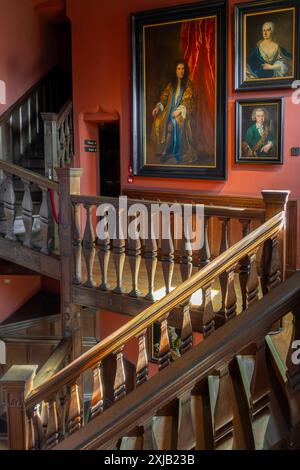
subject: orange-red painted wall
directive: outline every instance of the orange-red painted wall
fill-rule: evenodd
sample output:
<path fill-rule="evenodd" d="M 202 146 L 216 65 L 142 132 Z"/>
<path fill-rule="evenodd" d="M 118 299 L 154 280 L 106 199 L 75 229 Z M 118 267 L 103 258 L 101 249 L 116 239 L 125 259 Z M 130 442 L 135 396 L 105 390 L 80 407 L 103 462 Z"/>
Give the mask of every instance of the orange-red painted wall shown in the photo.
<path fill-rule="evenodd" d="M 112 0 L 108 1 L 90 0 L 67 0 L 67 13 L 72 23 L 73 55 L 73 66 L 76 150 L 77 165 L 86 169 L 82 182 L 82 192 L 91 194 L 97 192 L 98 166 L 97 155 L 84 153 L 84 138 L 98 139 L 97 125 L 83 122 L 83 113 L 100 111 L 120 115 L 122 188 L 157 188 L 161 189 L 201 191 L 220 194 L 252 195 L 259 196 L 262 189 L 290 189 L 293 197 L 300 198 L 299 176 L 300 172 L 300 158 L 290 157 L 290 147 L 300 146 L 299 122 L 300 118 L 300 105 L 291 104 L 291 89 L 238 93 L 234 92 L 233 80 L 234 62 L 234 27 L 233 14 L 234 4 L 243 0 L 229 0 L 230 9 L 229 20 L 229 40 L 228 51 L 224 51 L 228 58 L 228 178 L 225 182 L 173 179 L 159 179 L 135 177 L 133 185 L 127 184 L 128 166 L 131 160 L 131 70 L 130 13 L 142 10 L 187 3 L 192 0 Z M 234 163 L 235 127 L 235 102 L 236 98 L 285 96 L 284 151 L 284 166 L 272 166 L 238 165 Z"/>
<path fill-rule="evenodd" d="M 0 323 L 1 323 L 37 293 L 41 290 L 41 280 L 40 276 L 30 275 L 8 275 L 10 276 L 0 275 Z"/>
<path fill-rule="evenodd" d="M 43 21 L 35 11 L 31 0 L 0 0 L 0 79 L 6 82 L 6 105 L 0 105 L 0 114 L 13 104 L 22 94 L 39 80 L 57 62 L 56 51 L 56 35 L 54 29 Z"/>

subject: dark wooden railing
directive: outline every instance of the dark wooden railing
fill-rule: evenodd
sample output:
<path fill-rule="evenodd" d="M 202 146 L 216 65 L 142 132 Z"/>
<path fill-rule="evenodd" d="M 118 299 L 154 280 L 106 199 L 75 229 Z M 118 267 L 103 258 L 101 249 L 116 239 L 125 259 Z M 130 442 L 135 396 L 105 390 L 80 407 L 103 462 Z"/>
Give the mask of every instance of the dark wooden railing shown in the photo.
<path fill-rule="evenodd" d="M 32 148 L 32 144 L 41 137 L 43 137 L 43 124 L 41 118 L 41 112 L 49 111 L 56 112 L 62 105 L 64 98 L 62 93 L 66 92 L 62 83 L 63 81 L 61 72 L 57 66 L 19 99 L 16 103 L 0 116 L 0 159 L 11 163 L 20 164 L 23 157 L 29 156 L 28 152 Z"/>
<path fill-rule="evenodd" d="M 19 238 L 23 246 L 29 248 L 35 248 L 45 255 L 50 255 L 52 250 L 51 245 L 51 238 L 54 245 L 54 218 L 49 195 L 49 191 L 58 192 L 59 188 L 57 183 L 51 181 L 46 178 L 18 166 L 6 162 L 0 161 L 0 169 L 3 173 L 4 179 L 2 182 L 2 197 L 0 203 L 2 207 L 1 232 L 5 239 L 14 242 Z M 39 203 L 38 214 L 34 214 L 33 198 L 32 189 L 33 186 L 37 187 L 42 193 L 42 201 Z M 21 213 L 17 214 L 17 199 L 21 194 Z M 15 234 L 18 232 L 17 221 L 21 222 L 20 233 L 19 237 Z M 20 184 L 16 191 L 15 183 L 17 179 Z M 34 226 L 35 218 L 38 225 L 38 227 Z"/>
<path fill-rule="evenodd" d="M 54 450 L 102 450 L 106 449 L 135 450 L 201 450 L 214 449 L 218 450 L 245 449 L 300 449 L 300 365 L 292 363 L 291 356 L 295 351 L 293 341 L 300 338 L 300 274 L 297 273 L 258 303 L 249 308 L 247 315 L 240 315 L 168 367 L 132 392 L 103 413 L 96 416 L 85 426 L 58 444 Z M 287 360 L 282 359 L 281 373 L 275 361 L 274 347 L 268 348 L 273 338 L 267 335 L 273 324 L 282 319 L 289 312 L 293 312 L 293 326 L 291 336 L 287 343 Z M 102 397 L 98 393 L 97 401 Z"/>
<path fill-rule="evenodd" d="M 31 424 L 35 421 L 32 414 L 34 409 L 35 415 L 40 412 L 42 402 L 47 402 L 53 415 L 51 419 L 51 433 L 47 431 L 48 439 L 44 444 L 45 448 L 51 447 L 59 441 L 82 427 L 82 405 L 80 400 L 79 387 L 81 383 L 81 376 L 85 371 L 92 370 L 93 384 L 93 392 L 90 407 L 90 418 L 94 419 L 103 409 L 105 385 L 102 378 L 102 361 L 112 353 L 115 358 L 116 369 L 113 389 L 115 402 L 126 395 L 126 377 L 124 371 L 124 358 L 123 353 L 124 345 L 134 338 L 138 337 L 138 358 L 136 366 L 136 386 L 140 385 L 148 379 L 149 364 L 146 345 L 147 330 L 157 321 L 160 326 L 160 337 L 158 357 L 158 367 L 160 371 L 170 364 L 170 344 L 168 334 L 168 316 L 175 308 L 179 308 L 182 322 L 181 333 L 181 354 L 185 354 L 192 346 L 192 327 L 190 313 L 190 299 L 193 293 L 201 289 L 205 291 L 205 301 L 198 313 L 203 332 L 206 336 L 214 331 L 216 325 L 226 323 L 236 316 L 236 295 L 232 275 L 238 263 L 247 258 L 250 266 L 248 281 L 245 287 L 246 309 L 258 298 L 258 281 L 255 258 L 258 249 L 262 244 L 265 248 L 263 277 L 266 293 L 281 281 L 280 263 L 278 265 L 278 245 L 276 241 L 284 225 L 285 219 L 284 213 L 281 212 L 216 258 L 170 293 L 130 321 L 110 336 L 76 359 L 64 369 L 31 391 L 26 400 L 25 407 L 19 413 L 24 413 L 26 408 Z M 223 273 L 227 273 L 228 279 L 223 310 L 216 315 L 212 307 L 210 291 L 212 282 Z M 68 387 L 68 398 L 65 411 L 66 421 L 62 423 L 57 417 L 56 406 L 57 396 Z M 31 442 L 38 442 L 31 436 Z M 38 432 L 31 427 L 31 432 Z"/>
<path fill-rule="evenodd" d="M 45 174 L 48 178 L 56 180 L 55 168 L 70 166 L 74 156 L 73 143 L 73 106 L 71 101 L 67 101 L 58 114 L 46 112 L 41 113 L 44 124 L 44 144 L 45 166 Z"/>

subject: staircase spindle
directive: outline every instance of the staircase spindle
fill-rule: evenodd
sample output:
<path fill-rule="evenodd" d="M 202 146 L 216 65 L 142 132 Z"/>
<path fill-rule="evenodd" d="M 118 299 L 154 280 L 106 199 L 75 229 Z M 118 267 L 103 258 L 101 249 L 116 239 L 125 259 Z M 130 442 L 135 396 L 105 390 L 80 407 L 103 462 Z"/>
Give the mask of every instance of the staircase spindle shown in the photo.
<path fill-rule="evenodd" d="M 70 435 L 76 431 L 81 428 L 82 422 L 81 414 L 81 410 L 79 394 L 79 388 L 77 383 L 76 383 L 71 386 L 69 407 L 67 421 L 67 430 L 69 435 Z"/>
<path fill-rule="evenodd" d="M 69 165 L 71 161 L 70 154 L 70 132 L 68 119 L 68 115 L 67 115 L 64 123 L 65 129 L 65 138 L 66 156 L 66 164 Z"/>
<path fill-rule="evenodd" d="M 140 238 L 134 239 L 129 236 L 128 241 L 128 255 L 131 273 L 132 279 L 132 289 L 129 293 L 129 296 L 136 298 L 140 296 L 141 294 L 138 288 L 138 280 L 141 258 L 141 243 Z M 131 218 L 130 225 L 137 221 L 137 213 L 134 215 L 136 216 Z M 137 229 L 136 232 L 137 235 Z"/>
<path fill-rule="evenodd" d="M 142 450 L 151 450 L 154 448 L 153 445 L 153 434 L 152 427 L 153 423 L 153 419 L 152 417 L 143 423 L 143 443 Z"/>
<path fill-rule="evenodd" d="M 192 346 L 192 325 L 190 315 L 191 306 L 189 297 L 184 303 L 179 305 L 181 311 L 182 319 L 181 338 L 180 353 L 183 354 L 189 350 Z M 185 233 L 182 240 L 181 245 L 181 251 L 180 268 L 182 281 L 184 282 L 191 277 L 193 268 L 192 261 L 192 252 L 189 233 Z"/>
<path fill-rule="evenodd" d="M 266 241 L 264 245 L 262 260 L 262 273 L 261 278 L 263 294 L 265 295 L 276 287 L 280 283 L 282 282 L 282 278 L 280 256 L 279 250 L 278 235 L 275 235 Z"/>
<path fill-rule="evenodd" d="M 188 390 L 178 397 L 179 403 L 179 407 L 180 411 L 178 414 L 178 431 L 177 446 L 177 450 L 183 450 L 190 449 L 194 448 L 196 441 L 195 430 L 194 432 L 193 422 L 191 402 L 191 390 Z"/>
<path fill-rule="evenodd" d="M 3 199 L 4 205 L 4 212 L 6 220 L 6 233 L 5 238 L 8 240 L 13 241 L 17 240 L 14 232 L 15 210 L 16 200 L 14 188 L 13 183 L 13 175 L 8 173 L 4 172 L 6 179 L 6 186 Z"/>
<path fill-rule="evenodd" d="M 258 301 L 258 292 L 259 283 L 257 269 L 257 250 L 256 250 L 248 255 L 249 261 L 249 274 L 246 287 L 247 299 L 247 305 L 248 307 L 257 301 Z"/>
<path fill-rule="evenodd" d="M 145 241 L 144 254 L 147 273 L 148 281 L 148 292 L 145 298 L 151 301 L 155 301 L 154 294 L 154 284 L 155 276 L 157 265 L 157 253 L 158 249 L 156 237 L 155 239 L 154 234 L 154 217 L 151 213 L 151 209 L 148 212 L 148 237 Z"/>
<path fill-rule="evenodd" d="M 234 429 L 233 425 L 232 390 L 231 378 L 229 374 L 228 364 L 225 364 L 218 372 L 218 378 L 219 382 L 215 407 L 213 415 L 214 444 L 215 450 L 233 450 L 234 446 Z"/>
<path fill-rule="evenodd" d="M 84 285 L 91 288 L 94 287 L 93 270 L 95 254 L 95 238 L 93 226 L 92 221 L 92 212 L 93 206 L 86 204 L 84 207 L 86 211 L 86 223 L 83 240 L 83 252 L 85 260 L 87 273 L 87 280 Z"/>
<path fill-rule="evenodd" d="M 221 254 L 226 251 L 229 247 L 229 227 L 230 219 L 226 218 L 220 218 L 221 224 L 221 240 L 219 254 Z M 221 289 L 222 305 L 221 311 L 224 312 L 225 308 L 225 299 L 227 290 L 228 278 L 228 274 L 225 270 L 219 277 L 220 285 Z"/>
<path fill-rule="evenodd" d="M 22 218 L 25 229 L 25 235 L 23 245 L 30 248 L 32 247 L 32 234 L 33 216 L 32 218 L 33 210 L 33 206 L 30 188 L 31 183 L 29 181 L 22 179 L 24 186 L 24 193 L 22 203 Z"/>
<path fill-rule="evenodd" d="M 171 231 L 171 223 L 167 224 L 162 214 L 162 230 L 161 253 L 161 259 L 164 279 L 165 283 L 166 293 L 167 294 L 171 292 L 173 272 L 174 268 L 174 246 Z"/>
<path fill-rule="evenodd" d="M 103 394 L 102 371 L 102 366 L 100 362 L 93 370 L 92 372 L 93 376 L 93 387 L 91 403 L 90 408 L 90 419 L 92 419 L 103 412 Z"/>
<path fill-rule="evenodd" d="M 212 333 L 215 329 L 215 313 L 213 308 L 212 299 L 212 291 L 213 281 L 202 288 L 202 303 L 199 308 L 200 326 L 203 336 L 205 337 Z"/>
<path fill-rule="evenodd" d="M 170 363 L 171 354 L 170 351 L 170 344 L 168 332 L 168 324 L 167 320 L 168 314 L 160 321 L 160 340 L 159 344 L 158 363 L 158 369 L 161 370 L 168 366 Z"/>
<path fill-rule="evenodd" d="M 108 212 L 104 213 L 103 220 L 105 223 L 105 228 L 103 238 L 98 238 L 97 244 L 99 248 L 98 253 L 101 275 L 101 282 L 100 287 L 99 285 L 100 290 L 107 291 L 110 287 L 108 283 L 108 270 L 110 255 L 110 240 L 109 233 L 107 228 L 107 224 Z"/>
<path fill-rule="evenodd" d="M 123 397 L 126 396 L 126 377 L 124 365 L 123 347 L 114 353 L 116 357 L 116 370 L 114 384 L 114 400 L 117 401 Z"/>
<path fill-rule="evenodd" d="M 48 423 L 48 421 L 49 411 L 48 413 L 49 407 L 47 402 L 43 400 L 41 404 L 41 410 L 40 412 L 41 422 L 44 438 L 46 435 Z"/>
<path fill-rule="evenodd" d="M 240 259 L 239 268 L 239 279 L 241 288 L 242 298 L 242 310 L 246 310 L 247 306 L 247 285 L 249 274 L 250 267 L 249 262 L 249 258 L 250 257 L 246 256 L 241 260 Z M 242 225 L 242 236 L 243 238 L 247 236 L 250 232 L 250 225 L 251 221 L 247 219 L 241 219 L 240 222 Z"/>
<path fill-rule="evenodd" d="M 120 223 L 120 215 L 118 211 L 117 215 L 116 226 L 116 237 L 113 241 L 113 258 L 115 267 L 117 282 L 114 292 L 118 294 L 124 294 L 123 281 L 123 272 L 125 260 L 125 242 L 121 224 Z"/>
<path fill-rule="evenodd" d="M 139 335 L 138 339 L 139 343 L 139 351 L 137 364 L 136 369 L 136 386 L 138 386 L 148 380 L 148 358 L 146 344 L 146 332 L 145 330 Z"/>
<path fill-rule="evenodd" d="M 49 248 L 49 242 L 50 222 L 49 199 L 49 194 L 48 189 L 41 186 L 40 187 L 41 191 L 42 189 L 42 203 L 41 205 L 39 214 L 40 218 L 41 232 L 42 236 L 42 246 L 40 251 L 45 254 L 48 255 L 50 251 Z"/>
<path fill-rule="evenodd" d="M 61 164 L 63 167 L 66 166 L 66 139 L 64 127 L 64 123 L 62 123 L 60 129 L 60 141 L 59 141 L 61 152 Z"/>
<path fill-rule="evenodd" d="M 218 326 L 222 325 L 232 318 L 236 315 L 237 299 L 234 282 L 236 265 L 229 268 L 225 273 L 226 279 L 226 289 L 224 293 L 225 294 L 222 298 L 222 307 L 220 311 L 216 313 L 215 320 Z"/>
<path fill-rule="evenodd" d="M 57 410 L 56 397 L 53 397 L 51 401 L 49 401 L 48 418 L 48 422 L 46 434 L 46 449 L 49 450 L 53 448 L 54 446 L 58 444 L 59 440 L 59 434 L 58 419 Z"/>
<path fill-rule="evenodd" d="M 204 226 L 203 233 L 204 237 L 203 244 L 202 248 L 200 249 L 199 262 L 199 267 L 201 268 L 205 266 L 210 262 L 211 254 L 209 242 L 208 231 L 210 216 L 205 216 L 204 219 Z"/>
<path fill-rule="evenodd" d="M 29 424 L 29 450 L 37 450 L 42 449 L 44 440 L 41 418 L 39 412 L 39 406 L 37 405 L 32 408 L 34 409 L 27 412 Z"/>
<path fill-rule="evenodd" d="M 74 204 L 73 207 L 73 255 L 74 263 L 73 280 L 73 284 L 80 285 L 82 281 L 82 250 L 81 227 L 80 221 L 81 213 L 81 208 L 80 204 Z"/>

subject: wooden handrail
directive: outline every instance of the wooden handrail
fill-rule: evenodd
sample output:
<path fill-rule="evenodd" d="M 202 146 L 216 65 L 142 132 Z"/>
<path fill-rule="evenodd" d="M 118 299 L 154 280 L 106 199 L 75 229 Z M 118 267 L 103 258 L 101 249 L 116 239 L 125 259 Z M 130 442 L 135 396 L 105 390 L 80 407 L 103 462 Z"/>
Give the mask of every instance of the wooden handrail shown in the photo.
<path fill-rule="evenodd" d="M 94 366 L 102 360 L 106 356 L 116 351 L 131 339 L 139 335 L 155 322 L 157 321 L 179 304 L 190 298 L 192 294 L 202 288 L 251 252 L 255 250 L 268 239 L 277 234 L 280 229 L 284 226 L 285 220 L 285 213 L 281 212 L 265 223 L 226 251 L 193 276 L 163 298 L 145 310 L 87 352 L 76 359 L 64 369 L 43 384 L 39 387 L 32 391 L 26 402 L 26 406 L 32 406 L 38 403 L 47 397 L 51 397 L 60 388 L 73 382 L 86 370 Z"/>
<path fill-rule="evenodd" d="M 237 208 L 229 207 L 204 205 L 204 209 L 205 215 L 210 216 L 229 218 L 256 220 L 264 221 L 266 212 L 265 209 Z M 97 206 L 101 204 L 110 204 L 117 208 L 119 207 L 119 198 L 114 198 L 102 196 L 95 196 L 77 195 L 71 197 L 73 204 L 84 204 Z M 129 207 L 135 204 L 142 204 L 149 208 L 150 208 L 152 204 L 166 204 L 171 205 L 176 204 L 175 202 L 142 200 L 140 199 L 128 199 L 128 205 Z M 182 208 L 185 203 L 180 202 L 179 204 Z M 193 205 L 193 210 L 195 210 L 195 205 Z"/>
<path fill-rule="evenodd" d="M 237 352 L 260 340 L 270 331 L 271 325 L 293 309 L 300 302 L 300 273 L 295 273 L 291 278 L 259 302 L 249 308 L 247 315 L 239 315 L 212 335 L 188 352 L 188 356 L 179 357 L 175 362 L 145 383 L 140 387 L 116 403 L 103 414 L 97 416 L 82 428 L 57 445 L 54 450 L 76 449 L 87 450 L 104 448 L 111 449 L 110 445 L 134 427 L 142 424 L 153 410 L 161 409 L 178 397 L 179 391 L 181 396 L 192 389 L 194 385 L 198 383 L 234 357 Z"/>
<path fill-rule="evenodd" d="M 33 172 L 16 165 L 4 161 L 0 161 L 0 169 L 12 175 L 17 176 L 22 179 L 29 181 L 41 187 L 52 190 L 58 193 L 59 191 L 59 185 L 55 182 Z"/>

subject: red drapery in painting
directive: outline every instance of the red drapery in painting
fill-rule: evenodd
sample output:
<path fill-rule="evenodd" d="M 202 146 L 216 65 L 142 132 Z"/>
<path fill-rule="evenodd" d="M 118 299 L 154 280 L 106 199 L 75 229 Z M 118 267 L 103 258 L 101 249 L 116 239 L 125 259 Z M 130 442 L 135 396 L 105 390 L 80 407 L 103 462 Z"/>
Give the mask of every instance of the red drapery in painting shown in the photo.
<path fill-rule="evenodd" d="M 190 75 L 189 77 L 193 84 L 196 95 L 195 126 L 195 141 L 197 153 L 210 156 L 214 155 L 215 145 L 215 112 L 216 93 L 215 89 L 216 81 L 215 27 L 216 28 L 215 18 L 210 18 L 186 22 L 183 22 L 181 28 L 180 53 L 188 65 L 190 70 Z"/>

